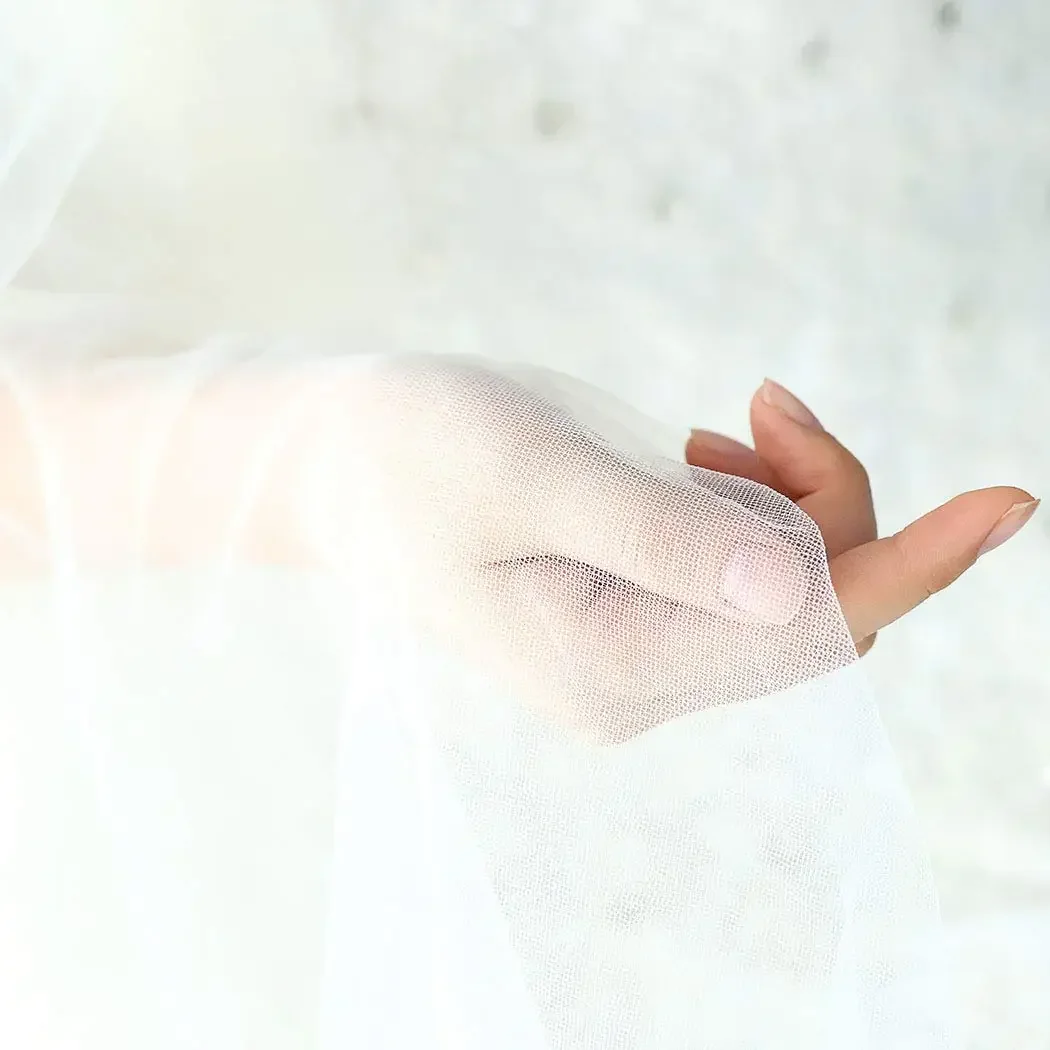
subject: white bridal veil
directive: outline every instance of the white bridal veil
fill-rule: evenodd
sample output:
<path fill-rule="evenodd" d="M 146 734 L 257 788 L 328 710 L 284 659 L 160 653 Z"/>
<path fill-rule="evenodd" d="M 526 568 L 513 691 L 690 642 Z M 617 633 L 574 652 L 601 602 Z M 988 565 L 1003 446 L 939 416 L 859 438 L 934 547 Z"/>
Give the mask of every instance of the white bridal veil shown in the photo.
<path fill-rule="evenodd" d="M 384 185 L 382 158 L 399 147 L 379 136 L 365 152 L 331 125 L 370 120 L 367 98 L 347 103 L 347 86 L 370 62 L 351 29 L 372 11 L 366 3 L 0 2 L 0 230 L 3 480 L 0 610 L 0 1041 L 14 1050 L 932 1050 L 952 1045 L 934 889 L 906 797 L 832 589 L 819 532 L 794 505 L 761 486 L 681 465 L 674 436 L 580 381 L 470 345 L 462 355 L 428 355 L 425 342 L 379 336 L 369 322 L 386 308 L 381 279 L 366 296 L 345 277 L 378 207 L 412 224 L 411 196 Z M 530 5 L 476 5 L 477 32 L 519 19 Z M 411 41 L 436 8 L 406 4 L 403 30 Z M 538 114 L 548 129 L 569 118 L 551 105 Z M 344 192 L 350 170 L 370 199 Z M 510 91 L 523 76 L 507 55 Z"/>

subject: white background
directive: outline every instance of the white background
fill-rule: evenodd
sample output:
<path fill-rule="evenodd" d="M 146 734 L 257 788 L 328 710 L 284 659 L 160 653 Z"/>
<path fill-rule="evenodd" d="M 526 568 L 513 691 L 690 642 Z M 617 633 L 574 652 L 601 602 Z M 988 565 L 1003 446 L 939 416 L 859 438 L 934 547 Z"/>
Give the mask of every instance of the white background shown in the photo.
<path fill-rule="evenodd" d="M 95 284 L 118 290 L 128 283 L 130 244 L 155 282 L 169 253 L 186 246 L 185 208 L 200 218 L 215 272 L 199 275 L 233 311 L 245 307 L 230 275 L 254 267 L 251 304 L 265 315 L 259 280 L 281 287 L 306 258 L 338 288 L 300 285 L 296 316 L 338 299 L 340 317 L 374 345 L 474 352 L 550 365 L 600 384 L 685 434 L 692 424 L 746 437 L 746 402 L 766 374 L 795 389 L 870 468 L 883 530 L 893 530 L 956 493 L 989 484 L 1017 484 L 1042 497 L 1050 490 L 1050 7 L 1042 0 L 857 0 L 849 5 L 829 0 L 337 0 L 275 31 L 281 4 L 227 2 L 208 11 L 218 55 L 259 55 L 241 80 L 180 53 L 175 15 L 165 15 L 169 68 L 148 48 L 135 57 L 157 91 L 127 94 L 121 133 L 85 170 L 126 211 L 132 204 L 113 179 L 150 180 L 171 206 L 149 210 L 153 247 L 114 235 L 88 269 Z M 883 637 L 867 662 L 930 839 L 946 916 L 961 937 L 973 1050 L 1025 1050 L 1050 1044 L 1050 924 L 1050 507 L 1017 538 Z M 185 107 L 189 83 L 200 96 L 195 133 L 207 144 L 208 92 L 223 91 L 230 113 L 264 115 L 245 135 L 228 169 L 180 171 L 177 142 L 154 143 L 149 165 L 120 167 L 165 100 Z M 26 273 L 61 284 L 70 258 L 51 246 Z M 98 210 L 84 189 L 59 217 L 74 234 Z M 269 193 L 302 193 L 293 217 L 261 211 Z M 296 62 L 324 39 L 330 64 Z M 195 178 L 216 196 L 190 200 Z M 265 161 L 245 179 L 245 158 Z"/>

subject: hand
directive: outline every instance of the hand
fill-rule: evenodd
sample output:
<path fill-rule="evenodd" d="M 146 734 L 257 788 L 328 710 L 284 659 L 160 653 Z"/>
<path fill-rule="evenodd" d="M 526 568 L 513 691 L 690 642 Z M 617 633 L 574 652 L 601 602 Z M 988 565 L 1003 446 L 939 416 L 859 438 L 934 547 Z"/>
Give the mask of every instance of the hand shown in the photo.
<path fill-rule="evenodd" d="M 499 653 L 521 672 L 514 689 L 547 714 L 602 743 L 618 742 L 674 717 L 716 704 L 770 695 L 837 669 L 869 648 L 877 631 L 953 580 L 993 541 L 996 524 L 1012 506 L 1028 507 L 1004 519 L 1007 530 L 1032 512 L 1027 492 L 1006 488 L 966 494 L 890 539 L 878 541 L 868 478 L 859 462 L 779 387 L 766 386 L 751 408 L 755 450 L 715 435 L 695 434 L 687 446 L 688 467 L 629 454 L 605 438 L 602 421 L 584 421 L 525 385 L 471 364 L 433 359 L 384 367 L 357 389 L 359 400 L 353 412 L 369 458 L 379 453 L 393 516 L 376 535 L 394 538 L 392 562 L 413 588 L 398 608 L 429 609 L 431 626 L 445 641 L 460 640 L 485 659 Z"/>
<path fill-rule="evenodd" d="M 1009 486 L 967 492 L 925 515 L 894 536 L 878 539 L 869 480 L 863 465 L 821 425 L 813 413 L 782 386 L 767 380 L 751 401 L 751 420 L 754 448 L 705 430 L 694 431 L 686 446 L 686 460 L 690 464 L 758 481 L 789 497 L 816 522 L 824 539 L 833 583 L 859 653 L 869 652 L 879 631 L 958 579 L 980 556 L 1009 539 L 1029 520 L 1039 504 L 1027 491 Z"/>
<path fill-rule="evenodd" d="M 522 672 L 513 690 L 559 721 L 603 742 L 620 741 L 670 718 L 718 703 L 770 695 L 843 666 L 870 645 L 876 631 L 952 581 L 987 548 L 1031 514 L 1031 496 L 1019 489 L 994 489 L 963 495 L 890 539 L 876 540 L 870 493 L 862 466 L 781 389 L 769 385 L 751 406 L 756 449 L 698 432 L 686 448 L 690 466 L 623 450 L 645 431 L 624 426 L 622 410 L 586 412 L 587 421 L 532 386 L 469 362 L 394 359 L 372 369 L 351 358 L 250 368 L 233 362 L 187 400 L 179 394 L 195 355 L 155 369 L 129 366 L 62 384 L 42 382 L 31 407 L 37 430 L 68 453 L 60 520 L 50 521 L 31 433 L 11 402 L 1 414 L 0 506 L 39 538 L 43 553 L 14 557 L 4 571 L 48 568 L 53 554 L 47 538 L 67 534 L 83 564 L 174 564 L 215 557 L 320 565 L 348 553 L 358 560 L 348 579 L 365 601 L 393 594 L 396 615 L 421 613 L 442 639 Z M 307 475 L 320 502 L 302 500 Z"/>

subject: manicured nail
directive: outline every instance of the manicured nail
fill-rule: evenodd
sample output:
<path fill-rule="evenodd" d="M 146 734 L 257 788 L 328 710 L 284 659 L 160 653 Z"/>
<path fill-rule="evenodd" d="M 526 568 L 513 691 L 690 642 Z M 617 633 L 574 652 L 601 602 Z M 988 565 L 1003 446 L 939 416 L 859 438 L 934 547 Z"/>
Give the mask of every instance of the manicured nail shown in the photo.
<path fill-rule="evenodd" d="M 777 409 L 799 424 L 812 429 L 824 430 L 816 416 L 796 397 L 781 385 L 767 378 L 762 385 L 761 394 L 762 400 L 767 404 Z"/>
<path fill-rule="evenodd" d="M 728 560 L 723 578 L 722 597 L 734 607 L 762 621 L 783 626 L 791 623 L 801 608 L 806 596 L 807 587 L 804 567 L 797 557 L 787 550 L 757 545 L 740 547 Z"/>
<path fill-rule="evenodd" d="M 1018 503 L 1012 506 L 1001 518 L 985 540 L 978 553 L 978 558 L 1002 545 L 1014 536 L 1030 520 L 1041 501 L 1037 499 L 1031 501 Z"/>
<path fill-rule="evenodd" d="M 729 455 L 739 456 L 744 455 L 753 455 L 753 451 L 747 446 L 742 443 L 721 434 L 701 429 L 693 429 L 690 433 L 689 443 L 700 446 L 713 452 Z"/>

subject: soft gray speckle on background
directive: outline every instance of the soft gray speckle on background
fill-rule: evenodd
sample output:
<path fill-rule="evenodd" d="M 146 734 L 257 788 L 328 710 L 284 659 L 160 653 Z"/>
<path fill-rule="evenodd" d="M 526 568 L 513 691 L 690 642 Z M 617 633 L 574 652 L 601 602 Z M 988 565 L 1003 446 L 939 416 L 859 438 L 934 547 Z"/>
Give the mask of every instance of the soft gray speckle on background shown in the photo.
<path fill-rule="evenodd" d="M 340 292 L 315 288 L 317 303 L 339 302 L 343 317 L 388 345 L 529 360 L 581 375 L 681 431 L 696 425 L 746 438 L 747 402 L 766 374 L 794 389 L 869 466 L 883 531 L 894 530 L 962 490 L 1009 483 L 1050 498 L 1050 5 L 1044 0 L 800 0 L 792 5 L 763 0 L 325 0 L 323 25 L 334 59 L 323 110 L 297 133 L 340 161 L 339 214 L 267 217 L 267 236 L 287 239 L 290 264 L 325 253 Z M 1046 1050 L 1050 1033 L 1050 504 L 1016 538 L 882 637 L 867 662 L 930 843 L 966 992 L 967 1050 Z M 119 287 L 128 248 L 115 239 L 114 257 L 93 260 L 93 277 Z M 158 210 L 156 245 L 188 237 L 175 206 Z M 249 256 L 265 280 L 282 281 L 280 252 Z M 70 227 L 98 210 L 74 199 L 58 218 Z M 45 251 L 27 271 L 27 280 L 58 278 Z M 238 217 L 223 200 L 222 229 L 237 231 Z M 354 234 L 335 245 L 330 231 L 342 224 Z M 256 186 L 239 187 L 249 213 Z"/>
<path fill-rule="evenodd" d="M 369 280 L 386 284 L 401 338 L 546 362 L 596 381 L 683 430 L 694 424 L 746 437 L 746 401 L 766 374 L 795 389 L 870 467 L 883 529 L 893 530 L 960 491 L 1003 482 L 1050 495 L 1050 8 L 1039 0 L 968 0 L 964 3 L 706 2 L 479 3 L 449 0 L 421 26 L 411 18 L 423 5 L 397 1 L 364 9 L 354 27 L 369 57 L 348 89 L 374 97 L 384 121 L 354 146 L 370 155 L 382 144 L 390 195 L 407 215 L 386 269 Z M 881 639 L 868 662 L 932 846 L 946 918 L 959 932 L 972 1050 L 1050 1046 L 1050 1014 L 1039 991 L 1050 984 L 1050 638 L 1050 512 L 1045 506 L 1022 534 Z M 420 277 L 413 266 L 424 241 L 438 252 Z"/>

